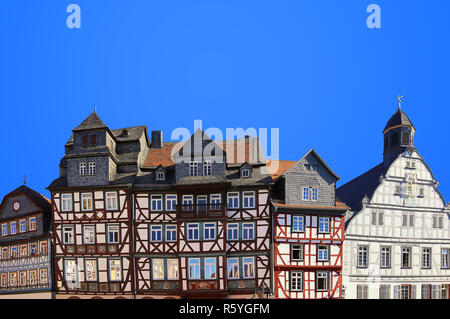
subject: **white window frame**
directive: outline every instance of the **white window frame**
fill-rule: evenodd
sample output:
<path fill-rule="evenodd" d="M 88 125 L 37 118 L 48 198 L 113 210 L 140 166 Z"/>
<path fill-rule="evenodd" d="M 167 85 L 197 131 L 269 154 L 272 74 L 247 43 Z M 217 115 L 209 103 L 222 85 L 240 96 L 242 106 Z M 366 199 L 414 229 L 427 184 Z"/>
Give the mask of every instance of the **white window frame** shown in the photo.
<path fill-rule="evenodd" d="M 151 195 L 150 206 L 150 210 L 153 211 L 163 211 L 163 195 L 161 194 L 153 194 Z M 154 207 L 154 202 L 156 205 L 155 209 Z"/>
<path fill-rule="evenodd" d="M 391 247 L 389 246 L 384 246 L 380 247 L 380 268 L 391 268 Z M 386 263 L 387 260 L 387 265 Z"/>
<path fill-rule="evenodd" d="M 192 195 L 183 195 L 182 198 L 182 210 L 185 211 L 192 211 L 194 208 L 194 196 Z"/>
<path fill-rule="evenodd" d="M 303 291 L 303 272 L 301 271 L 290 271 L 290 291 L 295 292 L 299 292 Z"/>
<path fill-rule="evenodd" d="M 227 204 L 229 209 L 239 209 L 240 205 L 240 193 L 238 192 L 231 192 L 227 193 Z M 231 204 L 233 205 L 230 205 L 230 198 L 231 200 Z"/>
<path fill-rule="evenodd" d="M 302 190 L 302 200 L 304 201 L 308 201 L 310 200 L 310 196 L 309 187 L 303 187 Z"/>
<path fill-rule="evenodd" d="M 3 223 L 2 226 L 2 235 L 3 237 L 8 236 L 8 232 L 9 228 L 7 223 Z"/>
<path fill-rule="evenodd" d="M 152 280 L 158 281 L 159 280 L 163 280 L 165 279 L 164 272 L 165 269 L 164 264 L 164 259 L 159 258 L 156 258 L 152 259 Z"/>
<path fill-rule="evenodd" d="M 154 178 L 158 181 L 164 181 L 165 179 L 165 172 L 163 171 L 157 171 L 156 174 L 156 178 Z"/>
<path fill-rule="evenodd" d="M 357 268 L 367 268 L 368 266 L 369 260 L 369 247 L 365 245 L 361 245 L 357 247 Z"/>
<path fill-rule="evenodd" d="M 178 280 L 179 278 L 179 263 L 178 259 L 167 259 L 167 280 Z"/>
<path fill-rule="evenodd" d="M 86 176 L 87 174 L 87 164 L 86 162 L 83 162 L 79 163 L 79 175 L 82 176 Z"/>
<path fill-rule="evenodd" d="M 253 191 L 244 191 L 242 197 L 242 207 L 247 209 L 250 208 L 255 208 L 256 204 L 256 199 L 255 192 Z M 246 203 L 246 198 L 248 201 L 247 205 Z M 251 202 L 251 201 L 253 201 L 252 205 Z"/>
<path fill-rule="evenodd" d="M 247 222 L 242 224 L 242 240 L 255 240 L 255 234 L 256 230 L 255 223 L 253 222 Z M 246 237 L 245 234 L 246 230 L 248 235 Z M 252 236 L 249 236 L 250 232 L 251 230 Z"/>
<path fill-rule="evenodd" d="M 120 241 L 120 225 L 115 224 L 113 225 L 107 225 L 107 243 L 112 244 L 118 244 Z M 112 240 L 111 242 L 110 235 L 111 233 L 115 234 L 116 232 L 117 236 L 117 240 Z M 113 237 L 115 237 L 114 234 Z"/>
<path fill-rule="evenodd" d="M 203 175 L 206 176 L 212 175 L 212 162 L 208 160 L 207 160 L 203 162 Z"/>
<path fill-rule="evenodd" d="M 305 228 L 305 216 L 303 215 L 292 215 L 292 220 L 291 231 L 294 232 L 300 232 L 300 233 L 304 232 Z M 294 226 L 297 222 L 297 226 L 299 223 L 301 222 L 302 227 L 298 229 Z M 294 221 L 297 219 L 299 219 L 299 221 Z"/>
<path fill-rule="evenodd" d="M 163 240 L 163 225 L 150 225 L 150 242 L 162 242 Z M 153 234 L 155 234 L 155 239 L 153 239 Z M 160 238 L 158 240 L 158 233 Z"/>
<path fill-rule="evenodd" d="M 227 278 L 230 279 L 238 279 L 240 278 L 239 273 L 239 258 L 227 258 Z M 230 270 L 230 266 L 234 266 L 231 268 Z M 231 269 L 231 273 L 230 271 Z"/>
<path fill-rule="evenodd" d="M 423 247 L 422 250 L 422 269 L 431 269 L 432 263 L 432 248 L 430 247 Z"/>
<path fill-rule="evenodd" d="M 166 211 L 176 211 L 177 201 L 177 195 L 175 194 L 166 194 L 165 198 L 166 200 L 166 204 L 165 202 L 166 207 Z"/>
<path fill-rule="evenodd" d="M 89 162 L 88 171 L 88 175 L 91 176 L 95 176 L 96 174 L 96 162 Z"/>
<path fill-rule="evenodd" d="M 190 161 L 189 166 L 189 176 L 196 176 L 200 175 L 198 173 L 198 162 L 196 161 Z"/>
<path fill-rule="evenodd" d="M 91 193 L 81 193 L 81 210 L 84 211 L 92 211 L 93 209 L 93 194 Z M 90 204 L 88 208 L 85 208 L 85 202 L 86 200 L 86 204 Z"/>
<path fill-rule="evenodd" d="M 73 211 L 73 197 L 72 193 L 62 193 L 61 196 L 61 211 L 64 212 L 68 212 Z"/>
<path fill-rule="evenodd" d="M 245 178 L 249 178 L 250 176 L 250 170 L 248 169 L 242 169 L 241 172 L 241 177 Z"/>
<path fill-rule="evenodd" d="M 216 223 L 213 223 L 207 222 L 203 224 L 203 240 L 207 241 L 210 240 L 215 240 L 217 236 L 216 225 Z M 211 229 L 212 230 L 214 237 L 210 237 L 211 233 Z"/>
<path fill-rule="evenodd" d="M 235 241 L 239 240 L 239 223 L 230 223 L 228 224 L 227 225 L 227 240 L 231 241 Z M 230 229 L 232 232 L 233 236 L 230 237 Z"/>
<path fill-rule="evenodd" d="M 114 282 L 118 281 L 122 281 L 123 276 L 122 271 L 122 263 L 121 259 L 109 259 L 108 262 L 108 272 L 110 281 L 114 281 Z M 114 272 L 114 277 L 113 275 Z M 113 264 L 114 262 L 114 266 Z"/>
<path fill-rule="evenodd" d="M 28 220 L 28 231 L 34 231 L 38 228 L 37 227 L 36 217 L 30 217 Z"/>
<path fill-rule="evenodd" d="M 16 221 L 12 221 L 11 223 L 10 221 L 10 231 L 11 235 L 13 235 L 17 234 L 17 223 Z"/>
<path fill-rule="evenodd" d="M 206 257 L 204 260 L 204 279 L 210 280 L 212 279 L 216 279 L 217 275 L 216 276 L 217 270 L 217 259 L 214 257 Z M 214 273 L 213 271 L 214 269 Z"/>
<path fill-rule="evenodd" d="M 331 219 L 332 218 L 328 217 L 318 216 L 317 224 L 317 230 L 319 234 L 321 234 L 330 233 Z M 322 231 L 320 226 L 324 223 L 322 223 L 321 220 L 327 220 L 326 225 L 327 225 L 326 228 L 328 229 Z"/>
<path fill-rule="evenodd" d="M 448 248 L 441 248 L 441 269 L 449 269 L 450 267 L 450 249 Z"/>
<path fill-rule="evenodd" d="M 78 269 L 76 261 L 76 259 L 65 259 L 64 262 L 64 278 L 66 282 L 74 283 L 78 281 Z M 67 271 L 70 270 L 70 272 Z"/>
<path fill-rule="evenodd" d="M 165 226 L 165 241 L 168 242 L 176 242 L 177 240 L 177 225 L 174 225 L 170 224 Z M 174 238 L 169 239 L 169 237 L 174 237 Z M 171 235 L 169 236 L 168 234 L 170 233 Z M 174 233 L 174 236 L 173 235 Z"/>
<path fill-rule="evenodd" d="M 89 259 L 89 258 L 85 260 L 85 265 L 86 281 L 90 282 L 88 281 L 94 282 L 98 281 L 98 268 L 97 259 Z M 91 279 L 89 279 L 88 273 L 89 273 L 88 269 L 90 268 L 90 270 L 94 275 L 95 278 Z M 89 263 L 94 263 L 92 264 L 88 266 Z"/>
<path fill-rule="evenodd" d="M 329 245 L 317 245 L 317 261 L 323 262 L 325 261 L 329 261 L 330 259 L 330 249 Z M 324 252 L 325 254 L 327 256 L 324 256 Z"/>
<path fill-rule="evenodd" d="M 320 292 L 324 292 L 328 291 L 329 279 L 329 273 L 326 271 L 317 271 L 316 274 L 316 291 Z M 319 289 L 319 287 L 318 283 L 320 278 L 325 278 L 325 288 Z"/>
<path fill-rule="evenodd" d="M 196 280 L 201 279 L 201 259 L 197 257 L 195 258 L 188 258 L 188 278 L 191 280 Z M 191 272 L 192 267 L 194 269 L 194 273 Z M 198 272 L 198 276 L 196 275 Z"/>
<path fill-rule="evenodd" d="M 255 257 L 244 257 L 242 258 L 243 268 L 243 277 L 244 279 L 248 279 L 255 278 Z M 250 273 L 248 274 L 245 272 L 249 271 Z"/>
<path fill-rule="evenodd" d="M 200 227 L 199 223 L 187 223 L 186 226 L 186 237 L 188 241 L 195 241 L 200 240 Z M 193 230 L 192 234 L 193 234 L 196 232 L 194 231 L 196 228 L 197 232 L 197 238 L 191 238 L 189 234 L 189 230 L 191 229 Z"/>
<path fill-rule="evenodd" d="M 105 192 L 105 204 L 106 210 L 112 211 L 113 210 L 117 210 L 118 208 L 118 195 L 116 191 L 111 191 L 113 192 Z"/>
<path fill-rule="evenodd" d="M 304 244 L 291 244 L 290 247 L 290 259 L 291 261 L 300 262 L 304 260 Z M 296 259 L 293 257 L 295 249 L 299 251 L 299 257 L 300 258 Z"/>
<path fill-rule="evenodd" d="M 71 245 L 75 243 L 75 230 L 74 226 L 65 225 L 67 226 L 62 226 L 62 240 L 63 244 Z M 66 240 L 66 234 L 68 234 L 71 236 L 71 240 L 69 241 Z"/>
<path fill-rule="evenodd" d="M 20 233 L 24 233 L 27 232 L 27 220 L 25 219 L 21 219 L 19 222 L 19 231 Z M 22 227 L 23 225 L 24 227 L 24 228 Z"/>
<path fill-rule="evenodd" d="M 95 225 L 83 225 L 83 244 L 95 244 L 96 242 L 96 229 Z M 92 235 L 92 239 L 90 236 L 88 237 L 86 237 L 87 235 Z"/>

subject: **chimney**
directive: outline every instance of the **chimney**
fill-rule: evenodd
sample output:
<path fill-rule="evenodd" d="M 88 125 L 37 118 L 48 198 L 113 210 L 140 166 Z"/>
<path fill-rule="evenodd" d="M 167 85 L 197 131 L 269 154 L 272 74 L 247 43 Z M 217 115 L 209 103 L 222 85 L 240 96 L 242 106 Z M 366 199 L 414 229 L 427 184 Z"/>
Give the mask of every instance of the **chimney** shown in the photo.
<path fill-rule="evenodd" d="M 151 140 L 151 148 L 161 148 L 163 147 L 162 132 L 163 131 L 152 131 Z"/>
<path fill-rule="evenodd" d="M 245 135 L 245 156 L 244 161 L 246 162 L 250 162 L 250 137 L 249 135 Z"/>

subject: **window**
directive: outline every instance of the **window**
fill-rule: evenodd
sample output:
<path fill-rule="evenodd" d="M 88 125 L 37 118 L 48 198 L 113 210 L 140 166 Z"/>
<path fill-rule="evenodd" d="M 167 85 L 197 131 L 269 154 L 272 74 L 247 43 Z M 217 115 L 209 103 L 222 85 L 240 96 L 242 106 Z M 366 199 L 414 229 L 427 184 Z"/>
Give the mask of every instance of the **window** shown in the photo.
<path fill-rule="evenodd" d="M 167 262 L 167 279 L 170 280 L 178 280 L 179 278 L 178 263 L 178 259 L 168 259 Z"/>
<path fill-rule="evenodd" d="M 84 162 L 80 163 L 79 164 L 79 175 L 83 176 L 87 175 L 87 164 Z"/>
<path fill-rule="evenodd" d="M 381 247 L 380 260 L 380 267 L 383 268 L 390 268 L 391 266 L 391 248 L 389 247 Z"/>
<path fill-rule="evenodd" d="M 227 225 L 227 239 L 230 240 L 238 240 L 239 238 L 238 239 L 239 224 L 235 223 L 232 223 Z"/>
<path fill-rule="evenodd" d="M 8 283 L 8 274 L 6 273 L 2 273 L 1 276 L 1 287 L 3 288 L 7 287 Z"/>
<path fill-rule="evenodd" d="M 431 248 L 423 248 L 422 251 L 422 268 L 425 269 L 430 269 L 431 267 L 431 258 L 432 252 Z"/>
<path fill-rule="evenodd" d="M 9 281 L 10 287 L 16 287 L 17 285 L 17 272 L 12 272 L 10 273 L 9 274 Z"/>
<path fill-rule="evenodd" d="M 30 243 L 30 256 L 36 256 L 37 254 L 37 243 Z"/>
<path fill-rule="evenodd" d="M 310 171 L 311 169 L 311 165 L 309 164 L 304 164 L 304 166 L 305 170 Z"/>
<path fill-rule="evenodd" d="M 29 220 L 29 231 L 35 231 L 36 229 L 36 217 L 30 217 Z"/>
<path fill-rule="evenodd" d="M 158 242 L 162 241 L 162 225 L 151 225 L 150 229 L 151 235 L 150 237 L 152 242 Z"/>
<path fill-rule="evenodd" d="M 193 195 L 183 195 L 182 199 L 183 211 L 192 211 L 193 209 Z"/>
<path fill-rule="evenodd" d="M 384 214 L 383 212 L 379 212 L 378 215 L 378 224 L 380 225 L 384 225 Z"/>
<path fill-rule="evenodd" d="M 309 192 L 309 187 L 303 187 L 303 197 L 302 197 L 304 201 L 308 201 L 310 199 Z"/>
<path fill-rule="evenodd" d="M 28 245 L 24 244 L 26 245 L 21 245 L 20 248 L 20 257 L 27 257 L 28 255 Z"/>
<path fill-rule="evenodd" d="M 450 268 L 450 261 L 449 257 L 450 257 L 449 251 L 450 251 L 448 248 L 442 248 L 441 251 L 441 268 L 446 269 Z"/>
<path fill-rule="evenodd" d="M 254 230 L 255 224 L 253 223 L 243 223 L 242 230 L 242 239 L 245 240 L 254 240 Z"/>
<path fill-rule="evenodd" d="M 379 299 L 389 299 L 391 298 L 390 289 L 390 285 L 380 285 L 379 288 Z"/>
<path fill-rule="evenodd" d="M 92 135 L 90 136 L 91 138 L 91 145 L 96 145 L 96 135 Z"/>
<path fill-rule="evenodd" d="M 302 291 L 303 289 L 303 273 L 300 271 L 291 271 L 290 274 L 290 290 L 293 291 Z"/>
<path fill-rule="evenodd" d="M 190 279 L 200 279 L 200 259 L 198 258 L 188 258 L 189 280 Z"/>
<path fill-rule="evenodd" d="M 319 233 L 329 233 L 330 231 L 330 218 L 328 217 L 318 217 L 319 230 L 318 228 Z"/>
<path fill-rule="evenodd" d="M 320 271 L 322 272 L 316 272 L 316 290 L 319 291 L 327 291 L 328 289 L 328 272 L 324 272 Z"/>
<path fill-rule="evenodd" d="M 227 265 L 228 279 L 238 279 L 239 277 L 239 263 L 238 258 L 228 258 L 227 261 Z"/>
<path fill-rule="evenodd" d="M 443 217 L 438 215 L 433 215 L 433 222 L 432 224 L 433 228 L 441 228 L 442 230 L 443 226 Z"/>
<path fill-rule="evenodd" d="M 89 162 L 89 175 L 96 175 L 96 163 L 94 162 Z"/>
<path fill-rule="evenodd" d="M 40 242 L 40 246 L 39 253 L 42 254 L 47 254 L 48 252 L 48 245 L 47 241 L 42 241 Z"/>
<path fill-rule="evenodd" d="M 211 161 L 204 161 L 203 166 L 203 175 L 212 175 L 212 166 Z"/>
<path fill-rule="evenodd" d="M 190 176 L 198 176 L 198 162 L 194 161 L 191 161 L 189 167 Z"/>
<path fill-rule="evenodd" d="M 97 260 L 95 259 L 88 259 L 85 261 L 86 273 L 86 281 L 97 281 Z"/>
<path fill-rule="evenodd" d="M 95 232 L 95 226 L 93 225 L 84 225 L 83 228 L 83 243 L 86 244 L 94 244 L 95 242 L 96 237 Z"/>
<path fill-rule="evenodd" d="M 152 260 L 153 274 L 153 280 L 164 280 L 164 260 L 162 259 L 154 259 Z"/>
<path fill-rule="evenodd" d="M 410 268 L 411 266 L 411 248 L 407 247 L 403 247 L 402 249 L 401 260 L 401 267 L 404 268 Z"/>
<path fill-rule="evenodd" d="M 311 188 L 311 200 L 314 201 L 318 201 L 318 188 Z"/>
<path fill-rule="evenodd" d="M 106 196 L 105 194 L 106 200 L 106 209 L 109 210 L 117 210 L 118 208 L 117 192 L 106 192 Z"/>
<path fill-rule="evenodd" d="M 110 280 L 113 281 L 121 281 L 122 279 L 122 273 L 121 264 L 121 260 L 117 259 L 111 259 L 109 260 Z"/>
<path fill-rule="evenodd" d="M 76 261 L 71 259 L 67 260 L 64 261 L 65 280 L 68 282 L 73 283 L 77 281 L 77 277 L 78 277 Z"/>
<path fill-rule="evenodd" d="M 8 259 L 9 257 L 8 251 L 8 247 L 2 247 L 2 260 Z"/>
<path fill-rule="evenodd" d="M 415 285 L 397 285 L 395 286 L 394 287 L 394 299 L 415 299 Z"/>
<path fill-rule="evenodd" d="M 237 192 L 231 192 L 233 193 L 228 193 L 228 208 L 235 209 L 239 208 L 239 193 Z"/>
<path fill-rule="evenodd" d="M 29 270 L 29 284 L 32 285 L 36 285 L 37 283 L 37 270 L 35 269 L 31 269 L 33 270 Z"/>
<path fill-rule="evenodd" d="M 206 279 L 215 279 L 216 277 L 216 258 L 205 258 L 204 262 L 205 278 Z"/>
<path fill-rule="evenodd" d="M 10 227 L 11 235 L 17 234 L 16 233 L 17 231 L 16 226 L 16 222 L 14 221 L 10 223 Z"/>
<path fill-rule="evenodd" d="M 187 224 L 187 239 L 190 240 L 199 240 L 199 224 Z"/>
<path fill-rule="evenodd" d="M 303 261 L 304 253 L 304 245 L 298 244 L 293 244 L 290 246 L 291 250 L 291 260 L 294 261 Z"/>
<path fill-rule="evenodd" d="M 320 261 L 328 261 L 329 259 L 329 246 L 325 245 L 318 245 L 317 250 L 317 260 Z"/>
<path fill-rule="evenodd" d="M 82 207 L 82 211 L 90 211 L 93 209 L 92 204 L 92 193 L 82 193 L 81 195 Z"/>
<path fill-rule="evenodd" d="M 357 299 L 368 299 L 368 285 L 357 285 Z"/>
<path fill-rule="evenodd" d="M 377 212 L 372 212 L 371 217 L 371 224 L 373 225 L 377 225 Z"/>
<path fill-rule="evenodd" d="M 304 216 L 294 215 L 292 217 L 292 232 L 303 232 L 304 230 Z"/>
<path fill-rule="evenodd" d="M 414 227 L 414 223 L 415 219 L 414 218 L 415 216 L 411 214 L 410 216 L 409 214 L 409 225 L 410 227 Z"/>
<path fill-rule="evenodd" d="M 41 284 L 47 284 L 48 282 L 48 269 L 46 268 L 42 268 L 44 269 L 39 269 L 39 279 Z"/>
<path fill-rule="evenodd" d="M 165 232 L 165 241 L 170 242 L 175 242 L 177 239 L 177 232 L 176 234 L 177 226 L 175 225 L 166 225 Z"/>
<path fill-rule="evenodd" d="M 63 226 L 62 230 L 63 244 L 74 244 L 74 227 L 72 226 Z"/>
<path fill-rule="evenodd" d="M 368 247 L 366 246 L 359 246 L 358 249 L 358 258 L 357 263 L 358 267 L 363 268 L 367 267 L 368 265 Z"/>
<path fill-rule="evenodd" d="M 162 195 L 151 195 L 151 210 L 154 211 L 162 211 Z"/>
<path fill-rule="evenodd" d="M 165 180 L 165 172 L 163 171 L 160 171 L 156 172 L 156 179 L 157 181 L 161 181 Z"/>
<path fill-rule="evenodd" d="M 254 269 L 255 265 L 255 261 L 254 257 L 243 257 L 243 278 L 254 278 L 255 276 Z"/>
<path fill-rule="evenodd" d="M 205 223 L 204 226 L 204 240 L 214 240 L 215 238 L 215 233 L 216 225 L 213 223 Z"/>
<path fill-rule="evenodd" d="M 242 169 L 241 172 L 241 177 L 250 177 L 250 170 L 248 169 Z"/>
<path fill-rule="evenodd" d="M 61 209 L 63 212 L 72 211 L 73 209 L 72 194 L 61 194 L 61 199 L 62 203 L 61 205 Z"/>
<path fill-rule="evenodd" d="M 217 211 L 221 210 L 221 195 L 219 194 L 214 194 L 210 195 L 210 210 L 213 211 Z"/>
<path fill-rule="evenodd" d="M 22 233 L 26 232 L 26 220 L 20 220 L 19 225 L 20 225 L 19 229 L 20 233 Z"/>
<path fill-rule="evenodd" d="M 119 225 L 109 225 L 107 226 L 108 238 L 108 243 L 110 244 L 114 244 L 119 243 Z"/>
<path fill-rule="evenodd" d="M 5 223 L 6 224 L 2 224 L 2 236 L 8 236 L 8 225 Z"/>
<path fill-rule="evenodd" d="M 253 192 L 243 192 L 243 208 L 254 208 L 255 206 L 255 193 Z"/>
<path fill-rule="evenodd" d="M 177 200 L 177 195 L 166 195 L 166 210 L 169 211 L 174 211 L 176 210 Z"/>
<path fill-rule="evenodd" d="M 18 250 L 17 246 L 12 246 L 11 249 L 10 256 L 13 258 L 17 258 L 18 256 Z"/>

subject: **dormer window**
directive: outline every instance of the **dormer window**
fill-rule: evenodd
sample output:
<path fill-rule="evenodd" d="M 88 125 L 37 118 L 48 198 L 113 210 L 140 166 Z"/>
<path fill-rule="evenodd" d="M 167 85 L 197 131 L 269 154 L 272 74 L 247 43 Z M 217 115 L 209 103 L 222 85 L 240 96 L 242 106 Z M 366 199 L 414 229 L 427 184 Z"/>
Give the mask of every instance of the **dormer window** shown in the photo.
<path fill-rule="evenodd" d="M 212 175 L 212 166 L 211 161 L 204 161 L 203 166 L 203 175 L 207 176 L 208 175 Z"/>
<path fill-rule="evenodd" d="M 318 199 L 319 191 L 317 187 L 303 187 L 302 192 L 302 197 L 303 201 L 318 201 Z"/>
<path fill-rule="evenodd" d="M 198 162 L 196 161 L 191 161 L 190 164 L 189 173 L 190 171 L 190 176 L 198 176 Z"/>
<path fill-rule="evenodd" d="M 156 179 L 157 181 L 161 181 L 165 180 L 165 172 L 163 171 L 160 171 L 156 172 Z"/>
<path fill-rule="evenodd" d="M 79 164 L 79 174 L 82 176 L 87 175 L 87 164 L 84 162 L 83 162 Z"/>
<path fill-rule="evenodd" d="M 241 177 L 250 177 L 250 170 L 248 169 L 242 169 L 241 172 Z"/>
<path fill-rule="evenodd" d="M 96 163 L 94 162 L 90 162 L 89 165 L 89 175 L 96 175 Z"/>

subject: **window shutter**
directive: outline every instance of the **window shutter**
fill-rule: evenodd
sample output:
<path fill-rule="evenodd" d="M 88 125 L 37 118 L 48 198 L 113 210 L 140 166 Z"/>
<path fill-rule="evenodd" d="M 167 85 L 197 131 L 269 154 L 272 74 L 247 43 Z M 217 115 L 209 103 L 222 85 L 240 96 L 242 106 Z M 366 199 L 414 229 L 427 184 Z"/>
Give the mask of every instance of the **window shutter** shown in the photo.
<path fill-rule="evenodd" d="M 407 217 L 408 217 L 405 213 L 402 217 L 402 226 L 407 226 Z"/>
<path fill-rule="evenodd" d="M 399 299 L 400 297 L 400 287 L 399 285 L 395 285 L 394 288 L 394 299 Z"/>
<path fill-rule="evenodd" d="M 441 216 L 439 216 L 439 228 L 443 228 L 443 217 Z"/>
<path fill-rule="evenodd" d="M 435 215 L 433 215 L 433 223 L 432 227 L 435 228 L 437 228 L 437 216 Z"/>
<path fill-rule="evenodd" d="M 409 218 L 409 226 L 412 227 L 414 226 L 414 218 L 415 216 L 414 215 L 410 215 Z"/>
<path fill-rule="evenodd" d="M 384 214 L 383 212 L 379 212 L 379 218 L 378 216 L 379 222 L 378 220 L 379 224 L 380 225 L 384 225 Z"/>
<path fill-rule="evenodd" d="M 411 299 L 416 299 L 416 285 L 411 285 Z"/>
<path fill-rule="evenodd" d="M 92 145 L 96 145 L 96 135 L 91 135 L 91 143 Z"/>
<path fill-rule="evenodd" d="M 377 213 L 376 212 L 372 212 L 372 218 L 371 223 L 372 225 L 376 225 L 377 223 L 377 217 L 376 219 L 377 215 L 376 217 Z"/>
<path fill-rule="evenodd" d="M 88 145 L 88 136 L 83 136 L 83 145 Z"/>

